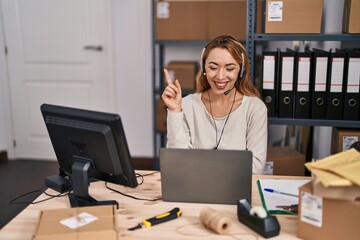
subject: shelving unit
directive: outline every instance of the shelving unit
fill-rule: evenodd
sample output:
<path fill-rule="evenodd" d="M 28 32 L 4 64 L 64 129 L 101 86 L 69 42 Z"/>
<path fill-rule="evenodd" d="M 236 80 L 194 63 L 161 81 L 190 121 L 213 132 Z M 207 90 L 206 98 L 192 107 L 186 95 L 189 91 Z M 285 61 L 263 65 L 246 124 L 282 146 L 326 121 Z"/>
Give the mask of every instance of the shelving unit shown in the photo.
<path fill-rule="evenodd" d="M 254 81 L 255 75 L 255 70 L 256 44 L 258 43 L 262 43 L 270 41 L 356 41 L 360 42 L 360 34 L 272 34 L 256 33 L 256 18 L 257 0 L 247 0 L 247 29 L 246 48 L 250 62 L 251 70 L 250 76 L 253 82 Z M 331 120 L 309 119 L 280 118 L 269 118 L 269 124 L 290 125 L 298 125 L 321 126 L 341 127 L 348 128 L 360 128 L 360 121 Z"/>
<path fill-rule="evenodd" d="M 270 34 L 256 33 L 256 8 L 257 0 L 247 0 L 247 19 L 247 34 L 245 46 L 247 51 L 250 62 L 251 70 L 250 76 L 254 83 L 255 70 L 256 44 L 263 44 L 269 41 L 360 41 L 360 34 L 278 34 Z M 156 131 L 156 99 L 161 96 L 164 85 L 164 77 L 162 73 L 162 69 L 165 65 L 164 60 L 164 56 L 166 47 L 179 46 L 205 46 L 208 41 L 158 41 L 153 36 L 153 110 L 154 112 L 153 117 L 154 124 L 153 128 L 154 134 L 154 148 L 155 168 L 158 168 L 158 154 L 160 147 L 165 146 L 166 137 L 166 133 L 160 133 Z M 284 125 L 295 125 L 318 126 L 345 127 L 360 128 L 360 122 L 358 121 L 327 120 L 309 119 L 276 118 L 269 118 L 269 124 Z M 153 35 L 155 36 L 156 29 L 155 22 L 153 22 Z"/>

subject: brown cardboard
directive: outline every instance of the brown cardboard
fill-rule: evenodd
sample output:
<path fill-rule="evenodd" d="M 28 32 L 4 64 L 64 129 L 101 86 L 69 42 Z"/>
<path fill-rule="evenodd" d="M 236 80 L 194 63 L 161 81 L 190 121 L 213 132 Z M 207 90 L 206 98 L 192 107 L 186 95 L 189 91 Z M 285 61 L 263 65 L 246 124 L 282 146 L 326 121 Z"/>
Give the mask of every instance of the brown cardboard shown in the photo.
<path fill-rule="evenodd" d="M 246 26 L 247 0 L 167 0 L 165 1 L 155 1 L 156 40 L 203 40 L 207 41 L 217 36 L 227 34 L 232 35 L 239 40 L 246 40 Z M 263 0 L 259 0 L 257 7 L 257 26 L 256 30 L 258 33 L 262 32 L 263 10 Z M 161 6 L 168 6 L 168 10 L 161 10 Z"/>
<path fill-rule="evenodd" d="M 344 4 L 343 23 L 343 32 L 348 33 L 360 33 L 360 13 L 359 15 L 360 9 L 360 0 L 346 0 Z"/>
<path fill-rule="evenodd" d="M 265 33 L 321 33 L 321 24 L 323 5 L 323 0 L 266 0 Z M 269 7 L 269 2 L 270 4 L 277 3 L 282 3 L 282 14 L 278 15 L 283 17 L 282 19 L 273 17 L 269 19 L 269 17 L 274 16 L 274 8 Z M 271 21 L 275 19 L 281 19 L 281 21 Z"/>
<path fill-rule="evenodd" d="M 168 63 L 167 67 L 166 67 L 169 72 L 170 76 L 174 79 L 178 79 L 181 85 L 182 90 L 193 91 L 195 91 L 196 81 L 196 76 L 199 70 L 199 63 L 195 61 L 173 61 Z"/>
<path fill-rule="evenodd" d="M 289 147 L 269 147 L 267 153 L 267 164 L 273 165 L 273 175 L 277 175 L 298 176 L 305 176 L 305 156 Z"/>
<path fill-rule="evenodd" d="M 360 186 L 356 186 L 356 185 L 352 186 L 334 187 L 324 187 L 322 183 L 317 179 L 314 179 L 313 184 L 313 192 L 315 195 L 331 199 L 346 200 L 351 201 L 355 201 L 357 198 L 360 199 Z"/>
<path fill-rule="evenodd" d="M 317 210 L 321 212 L 321 217 L 315 219 L 321 219 L 321 226 L 314 226 L 313 224 L 306 222 L 307 218 L 305 214 L 306 209 L 303 201 L 310 199 L 306 198 L 306 194 L 313 194 L 312 182 L 310 182 L 299 188 L 300 192 L 298 215 L 298 237 L 309 240 L 321 239 L 334 240 L 342 239 L 351 240 L 356 240 L 360 239 L 360 230 L 359 226 L 360 218 L 360 201 L 346 201 L 323 198 L 313 195 L 309 195 L 314 201 Z M 320 201 L 316 201 L 322 199 L 322 205 Z"/>
<path fill-rule="evenodd" d="M 158 98 L 156 101 L 156 131 L 159 132 L 167 132 L 167 107 L 164 102 L 161 98 Z"/>
<path fill-rule="evenodd" d="M 231 35 L 240 40 L 246 40 L 246 0 L 226 0 L 224 1 L 207 1 L 207 8 L 208 9 L 207 16 L 207 27 L 208 31 L 207 38 L 211 39 L 220 35 Z"/>
<path fill-rule="evenodd" d="M 156 34 L 155 38 L 158 40 L 206 40 L 206 4 L 205 0 L 190 1 L 172 0 L 165 1 L 155 1 L 155 14 L 156 30 Z M 159 11 L 161 4 L 168 4 L 168 11 L 162 11 L 166 13 L 164 15 Z"/>
<path fill-rule="evenodd" d="M 32 240 L 46 240 L 44 239 L 60 240 L 64 239 L 71 240 L 95 240 L 99 239 L 110 240 L 117 240 L 115 206 L 105 205 L 103 206 L 86 207 L 61 209 L 43 210 L 40 214 L 38 224 Z M 60 221 L 76 216 L 81 213 L 87 213 L 97 217 L 97 220 L 92 222 L 87 225 L 74 229 L 72 229 L 60 223 Z"/>
<path fill-rule="evenodd" d="M 339 128 L 334 128 L 336 127 L 332 128 L 332 133 L 331 150 L 331 154 L 333 154 L 341 152 L 348 150 L 351 145 L 355 142 L 360 141 L 360 131 L 359 129 Z"/>

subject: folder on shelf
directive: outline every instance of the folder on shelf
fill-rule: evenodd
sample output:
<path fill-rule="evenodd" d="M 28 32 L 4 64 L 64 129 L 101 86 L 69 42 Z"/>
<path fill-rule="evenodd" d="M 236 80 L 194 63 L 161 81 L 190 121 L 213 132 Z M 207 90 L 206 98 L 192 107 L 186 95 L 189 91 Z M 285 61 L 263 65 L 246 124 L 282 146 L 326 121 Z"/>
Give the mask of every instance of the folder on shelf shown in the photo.
<path fill-rule="evenodd" d="M 288 48 L 286 52 L 280 52 L 279 61 L 279 87 L 278 110 L 278 116 L 282 118 L 293 118 L 294 108 L 294 67 L 296 52 Z"/>
<path fill-rule="evenodd" d="M 317 49 L 313 49 L 313 66 L 312 64 L 313 69 L 311 83 L 311 91 L 312 89 L 311 95 L 312 95 L 311 99 L 312 104 L 311 105 L 311 118 L 316 119 L 325 119 L 326 115 L 326 89 L 328 73 L 328 64 L 329 52 Z"/>
<path fill-rule="evenodd" d="M 328 64 L 329 71 L 327 85 L 326 115 L 326 119 L 341 120 L 343 111 L 343 98 L 344 96 L 343 91 L 344 69 L 345 60 L 346 56 L 346 52 L 339 50 L 335 52 L 330 52 L 329 55 L 329 66 Z"/>
<path fill-rule="evenodd" d="M 360 103 L 359 105 L 360 99 L 360 51 L 352 50 L 348 50 L 348 54 L 345 67 L 344 95 L 344 99 L 343 120 L 360 120 Z"/>
<path fill-rule="evenodd" d="M 294 112 L 294 118 L 306 119 L 310 118 L 310 83 L 311 73 L 312 53 L 307 51 L 308 52 L 298 52 L 295 59 L 295 90 L 294 88 L 295 94 L 294 103 L 295 107 Z"/>
<path fill-rule="evenodd" d="M 277 86 L 278 68 L 278 52 L 276 51 L 264 51 L 263 54 L 263 69 L 262 80 L 263 78 L 262 85 L 262 97 L 268 109 L 269 115 L 271 117 L 275 117 L 276 115 Z"/>

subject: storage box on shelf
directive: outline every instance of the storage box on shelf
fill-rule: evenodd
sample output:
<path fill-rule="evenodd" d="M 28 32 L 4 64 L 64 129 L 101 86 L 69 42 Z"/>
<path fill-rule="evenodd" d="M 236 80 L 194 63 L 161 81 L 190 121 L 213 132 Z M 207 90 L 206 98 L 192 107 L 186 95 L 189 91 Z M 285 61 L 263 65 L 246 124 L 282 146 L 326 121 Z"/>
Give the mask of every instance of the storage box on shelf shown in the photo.
<path fill-rule="evenodd" d="M 321 29 L 321 24 L 323 5 L 323 0 L 284 0 L 280 1 L 266 0 L 266 10 L 265 33 L 320 33 Z"/>

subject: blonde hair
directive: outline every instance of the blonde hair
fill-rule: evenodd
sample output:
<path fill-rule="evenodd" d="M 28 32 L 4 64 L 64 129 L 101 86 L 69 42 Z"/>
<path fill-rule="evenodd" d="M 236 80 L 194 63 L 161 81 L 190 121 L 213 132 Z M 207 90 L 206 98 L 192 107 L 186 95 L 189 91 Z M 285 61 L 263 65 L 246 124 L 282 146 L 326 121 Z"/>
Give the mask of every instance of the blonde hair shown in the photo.
<path fill-rule="evenodd" d="M 241 93 L 248 96 L 256 96 L 260 98 L 260 94 L 253 84 L 249 77 L 250 71 L 250 66 L 247 53 L 243 45 L 235 38 L 231 36 L 227 35 L 223 35 L 215 38 L 207 44 L 203 50 L 201 57 L 201 68 L 197 75 L 196 80 L 196 86 L 197 92 L 201 92 L 206 90 L 210 88 L 207 78 L 205 74 L 205 63 L 207 58 L 209 54 L 212 49 L 217 48 L 226 49 L 244 70 L 243 76 L 239 78 L 240 83 L 237 82 L 235 85 L 236 89 Z"/>

